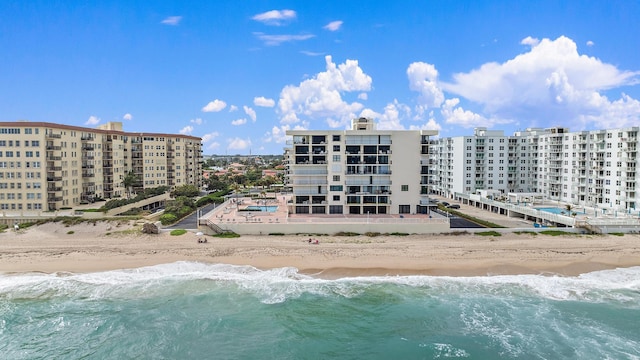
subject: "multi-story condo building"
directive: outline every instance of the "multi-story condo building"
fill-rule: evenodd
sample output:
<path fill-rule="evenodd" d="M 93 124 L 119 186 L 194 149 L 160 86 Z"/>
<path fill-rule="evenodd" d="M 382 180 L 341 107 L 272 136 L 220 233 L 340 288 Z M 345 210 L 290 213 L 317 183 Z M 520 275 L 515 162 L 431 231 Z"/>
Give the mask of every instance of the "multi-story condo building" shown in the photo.
<path fill-rule="evenodd" d="M 435 192 L 440 195 L 453 198 L 456 193 L 468 194 L 483 190 L 500 193 L 518 192 L 535 193 L 547 199 L 577 205 L 593 207 L 607 207 L 617 210 L 637 209 L 639 201 L 637 189 L 640 182 L 638 149 L 640 145 L 639 127 L 621 129 L 572 132 L 565 128 L 557 127 L 545 129 L 529 129 L 516 133 L 512 136 L 504 136 L 503 131 L 489 131 L 484 128 L 475 128 L 474 135 L 438 139 L 437 152 L 437 178 Z"/>
<path fill-rule="evenodd" d="M 293 139 L 287 143 L 292 146 L 285 150 L 286 178 L 293 195 L 290 212 L 297 214 L 399 214 L 424 213 L 428 212 L 429 194 L 434 192 L 436 179 L 432 167 L 435 155 L 430 151 L 433 144 L 432 136 L 437 135 L 437 131 L 422 130 L 410 131 L 377 130 L 372 119 L 360 118 L 352 120 L 352 130 L 332 130 L 328 131 L 294 130 L 286 131 Z"/>
<path fill-rule="evenodd" d="M 169 134 L 123 132 L 121 122 L 110 122 L 96 129 L 43 122 L 18 121 L 14 122 L 0 122 L 0 211 L 40 210 L 56 210 L 94 201 L 96 199 L 109 199 L 123 196 L 127 193 L 123 181 L 128 172 L 133 171 L 139 180 L 138 188 L 150 188 L 164 185 L 174 187 L 189 184 L 201 187 L 201 139 L 193 136 Z"/>

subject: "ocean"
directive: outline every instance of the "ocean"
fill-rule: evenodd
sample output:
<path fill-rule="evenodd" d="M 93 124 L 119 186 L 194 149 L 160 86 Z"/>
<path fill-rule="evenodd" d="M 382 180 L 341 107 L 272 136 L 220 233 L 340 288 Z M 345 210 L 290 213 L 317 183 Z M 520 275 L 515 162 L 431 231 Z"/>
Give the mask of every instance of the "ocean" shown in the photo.
<path fill-rule="evenodd" d="M 300 274 L 293 267 L 264 271 L 248 266 L 178 262 L 150 267 L 85 274 L 57 273 L 0 274 L 0 359 L 481 359 L 640 359 L 640 267 L 598 271 L 574 277 L 534 275 L 462 277 L 422 276 L 359 277 L 328 280 Z"/>

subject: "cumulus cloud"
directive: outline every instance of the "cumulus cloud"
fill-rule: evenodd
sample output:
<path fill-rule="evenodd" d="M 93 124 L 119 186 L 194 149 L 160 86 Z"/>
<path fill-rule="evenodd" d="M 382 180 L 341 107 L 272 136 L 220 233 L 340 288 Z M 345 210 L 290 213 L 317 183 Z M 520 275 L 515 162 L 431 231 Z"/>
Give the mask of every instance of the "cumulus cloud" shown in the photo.
<path fill-rule="evenodd" d="M 231 124 L 235 126 L 243 125 L 247 123 L 247 119 L 245 118 L 241 118 L 232 121 Z"/>
<path fill-rule="evenodd" d="M 90 118 L 85 122 L 85 125 L 97 125 L 101 120 L 101 119 L 97 117 L 92 115 L 92 116 L 88 117 Z"/>
<path fill-rule="evenodd" d="M 235 105 L 231 105 L 229 108 L 229 112 L 234 112 L 238 110 L 238 107 Z"/>
<path fill-rule="evenodd" d="M 266 133 L 263 141 L 267 143 L 273 142 L 274 143 L 285 143 L 287 138 L 286 133 L 287 130 L 290 130 L 290 126 L 285 124 L 280 126 L 273 126 L 270 132 Z"/>
<path fill-rule="evenodd" d="M 300 34 L 296 35 L 292 34 L 272 35 L 266 34 L 259 32 L 254 32 L 254 36 L 261 40 L 265 45 L 270 46 L 277 46 L 283 43 L 288 42 L 305 41 L 316 36 L 312 34 Z"/>
<path fill-rule="evenodd" d="M 221 144 L 218 142 L 213 142 L 206 146 L 207 151 L 208 150 L 214 151 L 219 149 Z"/>
<path fill-rule="evenodd" d="M 220 135 L 219 134 L 218 132 L 212 132 L 210 133 L 204 134 L 201 138 L 203 143 L 207 143 L 216 138 Z"/>
<path fill-rule="evenodd" d="M 191 134 L 193 130 L 193 126 L 189 125 L 188 125 L 184 127 L 178 132 L 181 134 L 185 135 L 189 135 Z"/>
<path fill-rule="evenodd" d="M 586 45 L 590 47 L 594 45 L 594 42 L 590 40 L 586 42 Z"/>
<path fill-rule="evenodd" d="M 333 21 L 324 26 L 323 28 L 330 31 L 336 31 L 340 29 L 343 23 L 343 21 L 337 20 L 338 21 Z"/>
<path fill-rule="evenodd" d="M 532 36 L 527 36 L 527 37 L 522 40 L 521 39 L 521 44 L 526 45 L 532 46 L 533 47 L 537 46 L 540 42 L 540 40 L 536 38 L 530 37 Z"/>
<path fill-rule="evenodd" d="M 444 100 L 444 95 L 438 83 L 438 72 L 434 65 L 422 62 L 415 62 L 410 64 L 407 70 L 407 74 L 409 81 L 409 86 L 411 90 L 419 92 L 420 96 L 419 100 L 421 105 L 427 107 L 440 107 L 440 106 Z"/>
<path fill-rule="evenodd" d="M 326 71 L 321 72 L 297 85 L 288 85 L 282 89 L 278 103 L 278 109 L 281 124 L 293 124 L 300 123 L 302 119 L 309 120 L 323 119 L 331 126 L 335 127 L 348 124 L 351 118 L 362 109 L 363 105 L 357 102 L 349 103 L 342 99 L 342 94 L 346 92 L 363 91 L 371 91 L 372 78 L 360 68 L 357 60 L 348 60 L 337 66 L 332 60 L 331 56 L 325 56 Z"/>
<path fill-rule="evenodd" d="M 252 122 L 255 122 L 256 120 L 256 111 L 251 108 L 247 106 L 243 106 L 244 112 L 251 118 Z"/>
<path fill-rule="evenodd" d="M 273 107 L 275 106 L 275 102 L 273 99 L 267 98 L 260 96 L 262 97 L 255 97 L 253 101 L 253 102 L 255 106 L 266 107 Z"/>
<path fill-rule="evenodd" d="M 606 114 L 616 113 L 622 119 L 628 119 L 618 123 L 618 127 L 633 124 L 632 120 L 638 118 L 634 108 L 637 101 L 627 96 L 615 101 L 610 101 L 602 92 L 618 87 L 637 84 L 640 72 L 619 70 L 613 65 L 604 63 L 599 59 L 579 54 L 575 42 L 567 37 L 562 36 L 554 40 L 546 39 L 539 40 L 529 37 L 523 39 L 521 43 L 532 46 L 530 50 L 503 63 L 486 63 L 479 68 L 466 73 L 455 74 L 451 83 L 438 83 L 443 89 L 483 106 L 483 112 L 491 119 L 518 120 L 525 123 L 535 123 L 539 120 L 552 123 L 564 124 L 569 127 L 582 127 L 585 119 L 601 118 Z M 473 115 L 467 114 L 462 110 L 448 108 L 448 122 L 466 124 Z"/>
<path fill-rule="evenodd" d="M 382 130 L 405 130 L 405 128 L 402 124 L 402 122 L 411 116 L 411 109 L 406 105 L 401 103 L 394 99 L 393 103 L 388 103 L 385 107 L 382 113 L 375 112 L 374 110 L 368 109 L 363 110 L 358 117 L 366 117 L 374 119 L 377 124 L 377 129 Z"/>
<path fill-rule="evenodd" d="M 191 119 L 190 122 L 191 123 L 198 125 L 200 125 L 204 122 L 203 121 L 201 118 L 197 118 L 195 119 Z"/>
<path fill-rule="evenodd" d="M 133 119 L 133 117 L 130 113 L 126 113 L 123 117 L 123 120 L 125 120 L 129 121 Z"/>
<path fill-rule="evenodd" d="M 162 24 L 174 26 L 178 25 L 182 19 L 182 16 L 170 16 L 161 21 Z"/>
<path fill-rule="evenodd" d="M 368 98 L 368 93 L 361 93 L 359 94 L 358 95 L 358 99 L 363 100 L 367 100 Z"/>
<path fill-rule="evenodd" d="M 249 148 L 252 144 L 250 139 L 243 139 L 235 137 L 237 138 L 228 139 L 228 144 L 227 148 L 231 150 L 243 150 Z"/>
<path fill-rule="evenodd" d="M 294 10 L 285 9 L 283 10 L 273 10 L 254 15 L 252 18 L 253 20 L 261 22 L 267 25 L 279 26 L 287 23 L 295 19 L 297 15 Z"/>
<path fill-rule="evenodd" d="M 203 112 L 218 112 L 222 110 L 227 106 L 226 102 L 216 99 L 215 100 L 210 102 L 205 106 L 202 109 Z"/>

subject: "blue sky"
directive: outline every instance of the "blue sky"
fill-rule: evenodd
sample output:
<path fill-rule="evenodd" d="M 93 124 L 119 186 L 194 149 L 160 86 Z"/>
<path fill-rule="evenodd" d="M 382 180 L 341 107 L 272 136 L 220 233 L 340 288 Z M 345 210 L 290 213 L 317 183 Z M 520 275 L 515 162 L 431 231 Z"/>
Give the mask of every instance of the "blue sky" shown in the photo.
<path fill-rule="evenodd" d="M 640 126 L 640 1 L 222 1 L 0 1 L 0 121 L 44 121 L 91 127 L 110 121 L 123 121 L 125 131 L 180 133 L 203 137 L 204 154 L 282 154 L 286 129 L 346 129 L 352 117 L 373 116 L 381 129 L 438 129 L 441 136 L 470 135 L 477 126 L 505 130 L 506 135 L 530 127 L 564 126 L 576 130 Z"/>

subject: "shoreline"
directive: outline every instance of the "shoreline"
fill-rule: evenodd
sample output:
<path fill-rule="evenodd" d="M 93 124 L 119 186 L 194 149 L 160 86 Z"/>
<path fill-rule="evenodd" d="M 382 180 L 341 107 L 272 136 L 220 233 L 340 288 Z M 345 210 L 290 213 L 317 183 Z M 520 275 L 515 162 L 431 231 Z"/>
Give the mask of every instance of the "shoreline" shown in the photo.
<path fill-rule="evenodd" d="M 83 224 L 66 227 L 62 224 L 50 223 L 15 232 L 9 231 L 0 234 L 0 274 L 11 274 L 35 272 L 52 273 L 60 272 L 87 273 L 144 267 L 181 261 L 238 265 L 249 265 L 263 270 L 287 267 L 297 268 L 299 273 L 323 279 L 370 276 L 406 276 L 417 275 L 440 276 L 486 276 L 532 274 L 571 276 L 601 270 L 640 266 L 640 234 L 628 234 L 623 236 L 605 235 L 575 235 L 557 236 L 522 234 L 507 234 L 497 237 L 489 237 L 470 234 L 454 235 L 449 234 L 369 237 L 362 235 L 353 237 L 335 236 L 318 237 L 320 244 L 308 244 L 308 237 L 292 235 L 278 236 L 243 236 L 236 238 L 207 237 L 208 243 L 197 243 L 199 237 L 192 233 L 176 236 L 165 233 L 151 235 L 139 233 L 137 224 L 106 223 Z"/>

